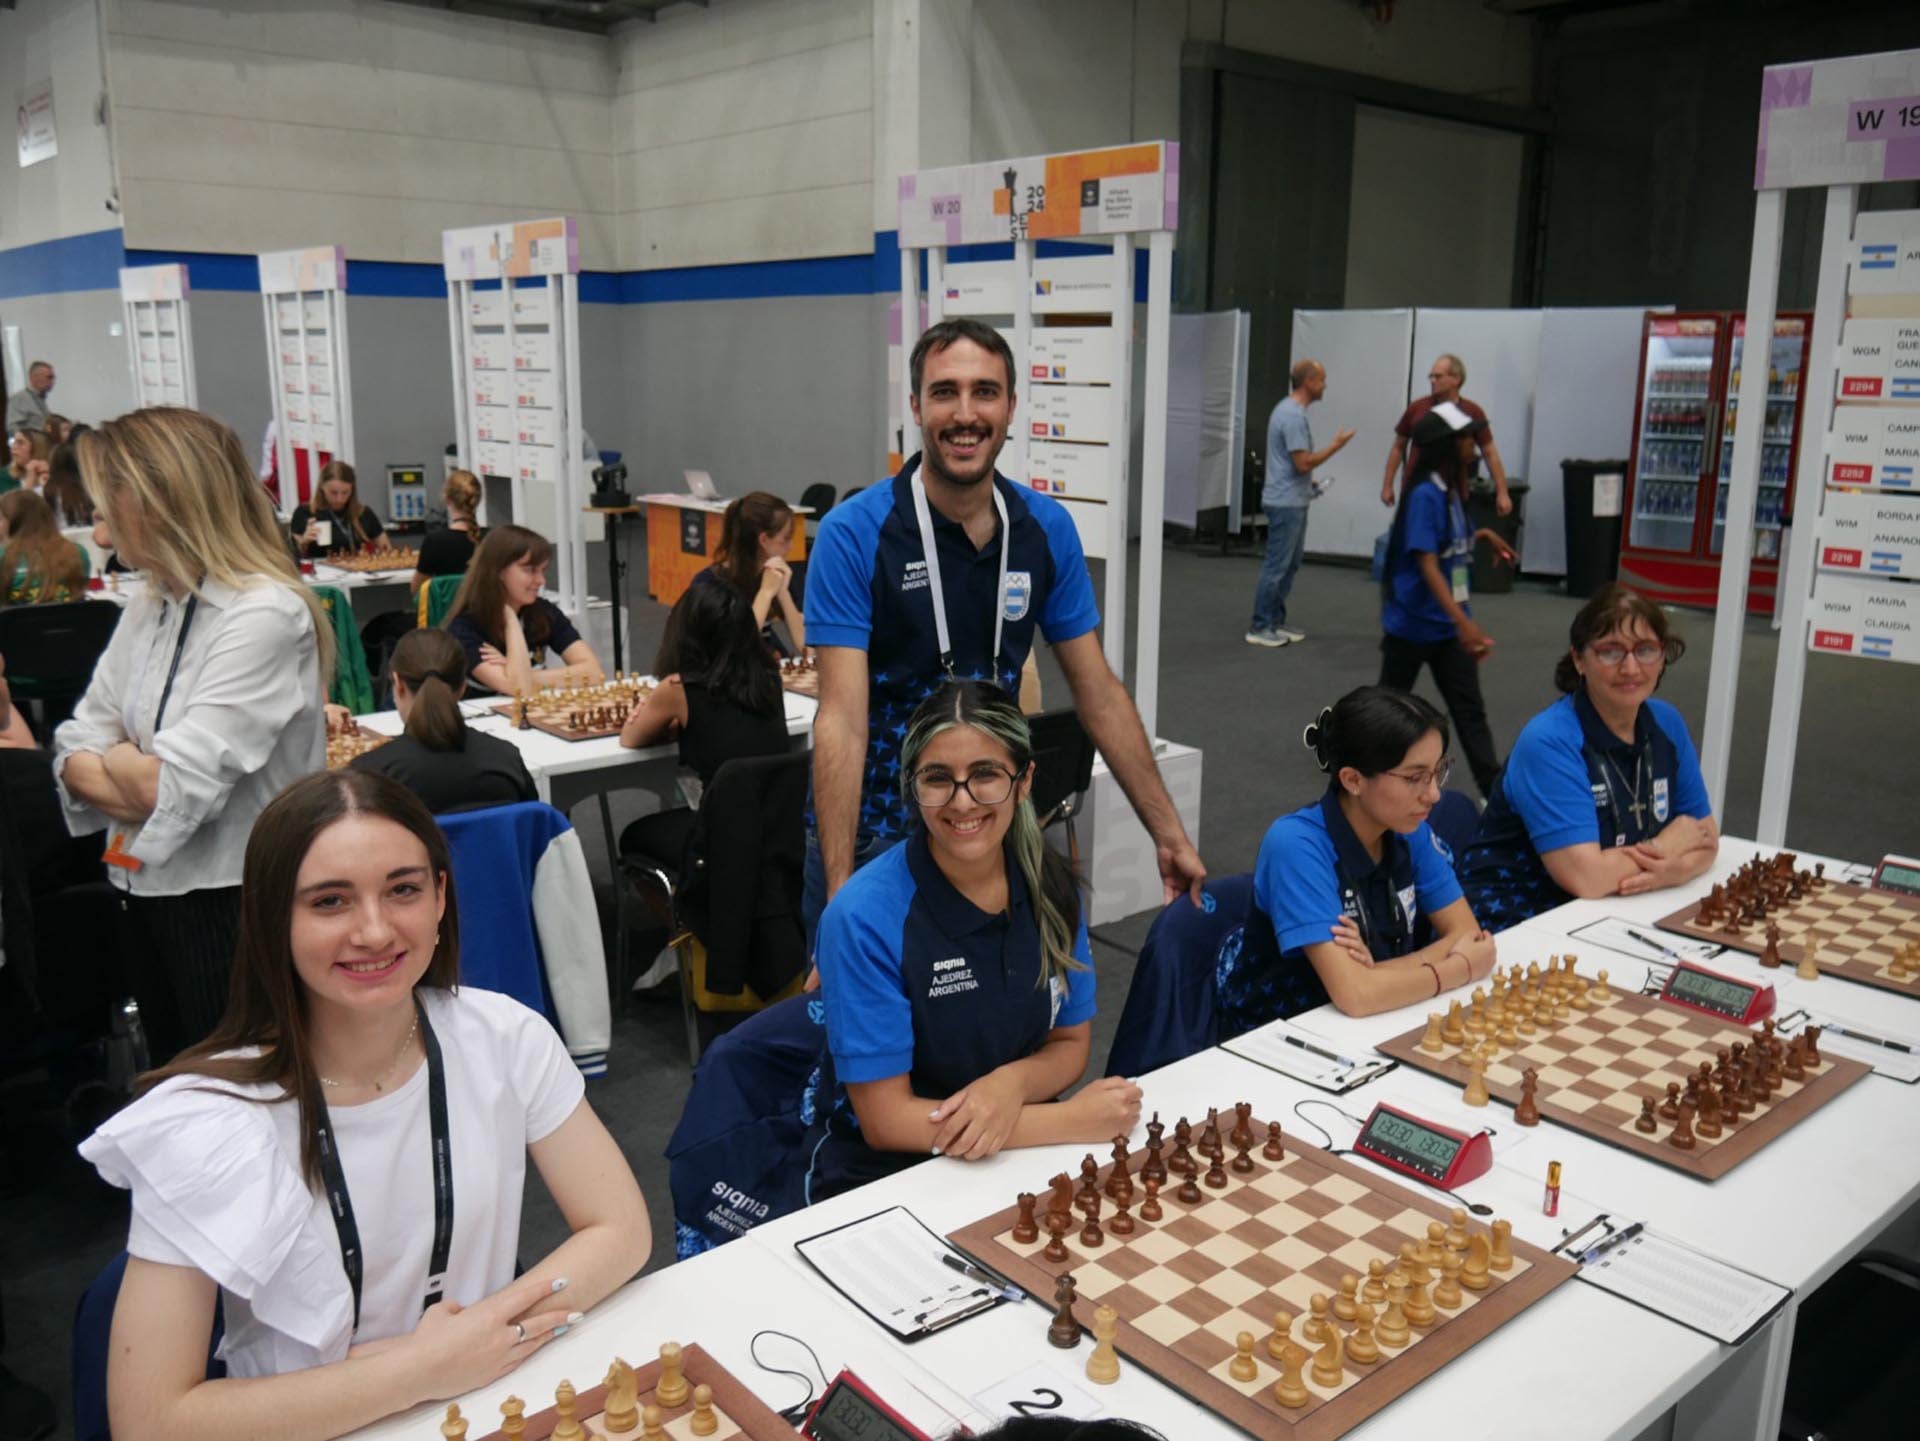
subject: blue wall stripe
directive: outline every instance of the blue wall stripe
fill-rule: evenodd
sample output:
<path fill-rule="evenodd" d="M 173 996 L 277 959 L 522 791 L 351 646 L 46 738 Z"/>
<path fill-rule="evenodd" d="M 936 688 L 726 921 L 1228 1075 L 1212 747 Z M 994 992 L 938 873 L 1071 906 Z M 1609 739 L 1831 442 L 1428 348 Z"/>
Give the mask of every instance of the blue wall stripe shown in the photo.
<path fill-rule="evenodd" d="M 796 297 L 890 295 L 897 291 L 899 270 L 897 231 L 876 232 L 871 254 L 624 272 L 581 272 L 580 296 L 583 303 L 626 305 Z M 0 299 L 66 292 L 117 289 L 119 266 L 184 263 L 194 290 L 259 293 L 258 267 L 255 255 L 123 249 L 123 231 L 114 229 L 0 251 Z M 348 260 L 349 294 L 394 298 L 445 298 L 442 268 L 436 264 Z M 953 246 L 948 259 L 959 262 L 1010 259 L 1010 243 Z M 1110 253 L 1108 246 L 1042 240 L 1035 251 L 1040 258 Z M 1147 268 L 1143 254 L 1135 265 L 1135 300 L 1145 303 Z"/>

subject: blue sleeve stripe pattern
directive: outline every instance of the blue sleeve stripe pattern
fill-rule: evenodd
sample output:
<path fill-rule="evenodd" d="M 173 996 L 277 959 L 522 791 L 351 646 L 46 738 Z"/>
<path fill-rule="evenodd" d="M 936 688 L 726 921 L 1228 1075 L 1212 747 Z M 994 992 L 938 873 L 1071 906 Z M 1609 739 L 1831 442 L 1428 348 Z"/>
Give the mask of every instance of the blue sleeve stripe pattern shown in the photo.
<path fill-rule="evenodd" d="M 1020 494 L 1045 534 L 1054 570 L 1052 593 L 1041 621 L 1041 630 L 1049 644 L 1058 644 L 1094 630 L 1101 621 L 1086 560 L 1074 521 L 1062 503 L 1033 491 Z"/>
<path fill-rule="evenodd" d="M 816 949 L 825 1003 L 828 1040 L 838 1078 L 844 1082 L 869 1082 L 909 1073 L 915 1050 L 910 1007 L 902 982 L 906 920 L 915 893 L 901 846 L 856 872 L 828 906 L 821 920 Z"/>
<path fill-rule="evenodd" d="M 859 495 L 833 508 L 821 522 L 807 566 L 807 629 L 809 644 L 866 648 L 872 629 L 874 569 L 881 530 L 894 499 L 890 478 L 870 486 Z"/>

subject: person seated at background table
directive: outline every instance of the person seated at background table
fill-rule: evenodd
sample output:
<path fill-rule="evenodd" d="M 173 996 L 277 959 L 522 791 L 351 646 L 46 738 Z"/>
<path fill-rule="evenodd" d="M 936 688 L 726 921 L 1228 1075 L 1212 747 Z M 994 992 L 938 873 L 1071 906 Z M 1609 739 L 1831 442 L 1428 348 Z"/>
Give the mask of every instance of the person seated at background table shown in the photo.
<path fill-rule="evenodd" d="M 547 1020 L 507 996 L 457 984 L 460 934 L 447 843 L 425 806 L 395 780 L 348 770 L 313 774 L 290 785 L 260 815 L 245 849 L 244 910 L 227 1013 L 208 1039 L 141 1080 L 141 1097 L 98 1129 L 80 1148 L 108 1182 L 133 1192 L 127 1265 L 112 1323 L 107 1405 L 116 1436 L 335 1437 L 422 1402 L 460 1395 L 502 1377 L 641 1269 L 652 1245 L 647 1207 L 629 1165 L 584 1096 L 583 1079 Z M 530 1156 L 572 1234 L 516 1278 L 524 1174 Z M 204 1380 L 216 1300 L 224 1302 L 226 1379 Z"/>
<path fill-rule="evenodd" d="M 94 507 L 87 496 L 80 474 L 76 451 L 69 442 L 55 446 L 48 461 L 48 476 L 41 493 L 53 510 L 58 528 L 62 530 L 92 526 L 95 521 Z"/>
<path fill-rule="evenodd" d="M 27 483 L 31 462 L 48 460 L 50 452 L 44 431 L 20 427 L 10 434 L 8 464 L 0 469 L 0 494 L 10 492 Z"/>
<path fill-rule="evenodd" d="M 783 691 L 776 661 L 761 639 L 754 612 L 730 585 L 691 585 L 670 612 L 654 664 L 656 689 L 633 709 L 621 730 L 620 745 L 638 749 L 678 738 L 680 764 L 694 775 L 692 783 L 681 782 L 693 808 L 723 763 L 737 758 L 781 755 L 790 749 Z M 673 858 L 680 856 L 693 826 L 694 809 L 682 806 L 643 817 L 627 827 L 620 840 L 621 853 Z"/>
<path fill-rule="evenodd" d="M 294 512 L 289 526 L 302 558 L 355 553 L 381 536 L 384 530 L 378 517 L 358 499 L 356 473 L 350 464 L 336 460 L 321 468 L 315 506 L 303 502 Z M 331 528 L 323 543 L 319 528 L 323 523 Z"/>
<path fill-rule="evenodd" d="M 0 496 L 0 605 L 20 605 L 64 602 L 83 598 L 91 562 L 85 549 L 61 534 L 52 508 L 38 491 L 19 489 Z"/>
<path fill-rule="evenodd" d="M 1096 983 L 1077 880 L 1065 858 L 1044 843 L 1030 798 L 1034 764 L 1027 721 L 1010 695 L 989 683 L 946 682 L 913 712 L 901 746 L 901 784 L 918 822 L 905 840 L 854 873 L 823 912 L 816 948 L 834 1090 L 819 1106 L 807 1185 L 809 1203 L 932 1155 L 981 1160 L 1007 1147 L 1104 1142 L 1132 1130 L 1139 1118 L 1141 1090 L 1123 1077 L 1103 1078 L 1060 1100 L 1086 1069 Z"/>
<path fill-rule="evenodd" d="M 1682 884 L 1706 872 L 1717 855 L 1719 837 L 1693 742 L 1678 709 L 1652 695 L 1686 647 L 1660 606 L 1616 582 L 1600 589 L 1575 615 L 1553 678 L 1563 697 L 1526 723 L 1459 869 L 1472 906 L 1488 925 L 1504 929 L 1575 897 L 1631 895 Z"/>
<path fill-rule="evenodd" d="M 805 619 L 791 592 L 792 571 L 787 559 L 797 515 L 783 499 L 757 490 L 730 502 L 724 513 L 721 536 L 711 564 L 695 575 L 695 583 L 725 583 L 749 602 L 765 640 L 779 656 L 805 653 Z M 783 642 L 773 627 L 776 611 L 789 633 L 791 644 Z"/>
<path fill-rule="evenodd" d="M 482 495 L 480 482 L 472 471 L 457 469 L 449 473 L 443 489 L 443 499 L 447 512 L 447 524 L 427 534 L 421 545 L 415 570 L 410 583 L 411 593 L 416 595 L 430 578 L 466 574 L 481 534 L 476 518 Z"/>
<path fill-rule="evenodd" d="M 1484 977 L 1495 964 L 1494 942 L 1478 923 L 1453 873 L 1451 855 L 1426 822 L 1453 769 L 1445 717 L 1417 694 L 1369 685 L 1349 693 L 1306 728 L 1303 739 L 1330 780 L 1321 800 L 1274 821 L 1260 847 L 1254 875 L 1254 896 L 1239 960 L 1220 981 L 1216 997 L 1222 1039 L 1331 1000 L 1346 1015 L 1367 1015 L 1412 1004 Z"/>
<path fill-rule="evenodd" d="M 542 596 L 552 545 L 535 531 L 513 524 L 492 529 L 478 547 L 445 623 L 447 630 L 466 652 L 469 679 L 475 687 L 506 695 L 529 695 L 544 686 L 598 685 L 605 675 L 592 650 L 563 610 Z M 561 657 L 558 667 L 545 664 L 549 650 Z"/>
<path fill-rule="evenodd" d="M 66 417 L 55 413 L 49 413 L 45 427 L 50 447 L 54 448 L 70 442 L 72 422 Z"/>
<path fill-rule="evenodd" d="M 394 649 L 389 665 L 395 708 L 405 727 L 403 735 L 355 758 L 351 768 L 388 776 L 408 787 L 435 813 L 537 800 L 538 791 L 518 751 L 509 741 L 469 729 L 458 704 L 466 683 L 466 659 L 462 647 L 444 629 L 424 628 L 408 632 Z"/>

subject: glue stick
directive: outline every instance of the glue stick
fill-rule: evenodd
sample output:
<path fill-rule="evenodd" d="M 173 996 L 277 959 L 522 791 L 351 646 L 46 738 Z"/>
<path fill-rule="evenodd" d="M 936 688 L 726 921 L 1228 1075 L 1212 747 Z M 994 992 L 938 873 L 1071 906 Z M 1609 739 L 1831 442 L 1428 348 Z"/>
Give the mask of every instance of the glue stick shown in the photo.
<path fill-rule="evenodd" d="M 1549 1161 L 1546 1178 L 1543 1201 L 1543 1214 L 1549 1217 L 1557 1216 L 1559 1210 L 1561 1185 L 1562 1165 L 1560 1161 Z"/>

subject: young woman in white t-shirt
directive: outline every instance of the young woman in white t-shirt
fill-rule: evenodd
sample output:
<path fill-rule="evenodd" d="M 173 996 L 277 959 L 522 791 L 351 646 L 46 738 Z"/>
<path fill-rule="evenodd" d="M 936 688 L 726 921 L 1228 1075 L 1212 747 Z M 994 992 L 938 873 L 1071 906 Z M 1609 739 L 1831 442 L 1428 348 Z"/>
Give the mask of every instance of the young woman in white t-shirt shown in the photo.
<path fill-rule="evenodd" d="M 460 1395 L 503 1376 L 637 1272 L 651 1250 L 648 1211 L 627 1161 L 583 1097 L 583 1081 L 548 1022 L 507 996 L 456 986 L 459 937 L 446 842 L 422 803 L 388 777 L 347 770 L 312 775 L 288 787 L 261 813 L 246 848 L 241 927 L 229 1008 L 215 1034 L 148 1078 L 146 1092 L 81 1146 L 106 1180 L 132 1190 L 129 1259 L 113 1320 L 107 1403 L 116 1436 L 330 1439 L 422 1402 Z M 574 1231 L 569 1240 L 514 1279 L 524 1170 L 529 1155 Z M 224 1301 L 226 1380 L 203 1379 L 217 1295 Z"/>

